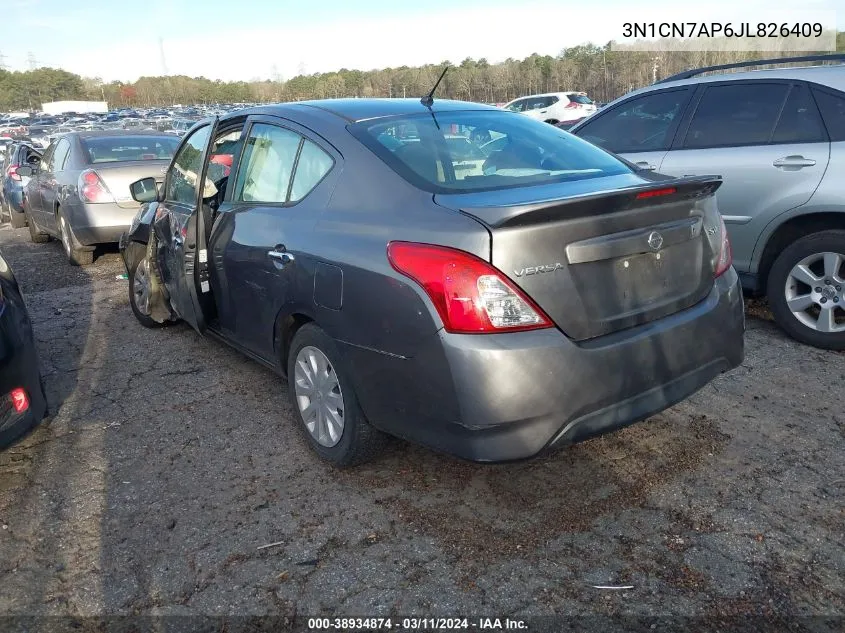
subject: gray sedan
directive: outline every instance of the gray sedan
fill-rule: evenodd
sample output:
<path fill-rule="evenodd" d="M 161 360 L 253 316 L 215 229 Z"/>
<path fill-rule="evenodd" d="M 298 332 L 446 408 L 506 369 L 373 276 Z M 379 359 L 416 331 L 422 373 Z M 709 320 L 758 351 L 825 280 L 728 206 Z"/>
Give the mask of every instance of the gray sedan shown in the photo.
<path fill-rule="evenodd" d="M 39 164 L 31 167 L 21 167 L 31 178 L 26 190 L 28 205 L 26 211 L 32 242 L 46 242 L 51 236 L 61 240 L 70 263 L 76 265 L 92 264 L 95 244 L 117 242 L 120 236 L 128 227 L 139 206 L 131 197 L 129 184 L 143 177 L 163 178 L 163 174 L 180 140 L 170 135 L 109 130 L 68 133 L 53 141 L 44 154 Z"/>

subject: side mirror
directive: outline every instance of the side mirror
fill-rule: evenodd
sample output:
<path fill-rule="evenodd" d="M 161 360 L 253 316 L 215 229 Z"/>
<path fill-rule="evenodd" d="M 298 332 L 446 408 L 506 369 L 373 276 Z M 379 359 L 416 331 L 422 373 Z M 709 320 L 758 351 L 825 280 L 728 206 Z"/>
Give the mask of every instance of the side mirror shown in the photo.
<path fill-rule="evenodd" d="M 34 175 L 34 170 L 32 166 L 28 165 L 22 165 L 17 168 L 16 172 L 19 176 L 26 177 L 30 177 Z"/>
<path fill-rule="evenodd" d="M 147 177 L 132 183 L 130 186 L 131 197 L 138 202 L 143 203 L 153 202 L 159 200 L 159 193 L 156 181 L 153 177 Z"/>

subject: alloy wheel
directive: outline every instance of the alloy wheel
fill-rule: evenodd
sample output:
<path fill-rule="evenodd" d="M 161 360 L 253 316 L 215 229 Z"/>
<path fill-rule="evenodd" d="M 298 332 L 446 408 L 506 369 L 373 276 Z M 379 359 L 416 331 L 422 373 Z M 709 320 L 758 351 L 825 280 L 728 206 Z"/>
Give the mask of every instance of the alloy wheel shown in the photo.
<path fill-rule="evenodd" d="M 792 268 L 786 280 L 785 295 L 787 306 L 795 318 L 808 328 L 823 333 L 836 333 L 845 331 L 845 276 L 842 271 L 845 255 L 834 252 L 821 252 L 805 257 Z"/>
<path fill-rule="evenodd" d="M 136 268 L 133 279 L 133 295 L 135 304 L 139 312 L 145 316 L 150 316 L 150 288 L 149 265 L 147 258 L 145 257 Z"/>
<path fill-rule="evenodd" d="M 316 347 L 306 346 L 299 351 L 296 358 L 294 379 L 296 402 L 307 430 L 320 445 L 327 447 L 335 446 L 341 439 L 344 427 L 344 406 L 342 392 L 338 377 L 328 358 Z"/>

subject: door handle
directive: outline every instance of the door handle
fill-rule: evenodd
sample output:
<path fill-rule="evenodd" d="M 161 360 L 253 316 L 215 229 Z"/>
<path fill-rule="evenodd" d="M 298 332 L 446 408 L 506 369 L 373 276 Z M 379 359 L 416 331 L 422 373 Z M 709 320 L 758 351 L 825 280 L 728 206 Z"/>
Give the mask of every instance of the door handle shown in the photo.
<path fill-rule="evenodd" d="M 644 170 L 653 171 L 651 170 L 656 170 L 656 165 L 651 164 L 646 161 L 640 161 L 635 163 L 637 166 Z"/>
<path fill-rule="evenodd" d="M 779 168 L 784 167 L 788 167 L 799 168 L 813 166 L 817 163 L 812 159 L 808 159 L 800 155 L 791 155 L 775 160 L 772 165 Z"/>
<path fill-rule="evenodd" d="M 295 257 L 290 253 L 274 249 L 267 252 L 268 257 L 277 261 L 273 262 L 282 267 L 294 261 Z"/>

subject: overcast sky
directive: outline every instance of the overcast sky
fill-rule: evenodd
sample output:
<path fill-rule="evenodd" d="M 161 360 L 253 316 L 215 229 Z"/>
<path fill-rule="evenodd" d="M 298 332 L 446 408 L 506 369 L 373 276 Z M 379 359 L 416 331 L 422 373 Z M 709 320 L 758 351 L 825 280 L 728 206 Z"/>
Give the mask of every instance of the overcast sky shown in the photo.
<path fill-rule="evenodd" d="M 561 49 L 590 41 L 600 44 L 620 39 L 624 21 L 685 21 L 749 19 L 762 22 L 777 18 L 771 6 L 788 4 L 770 1 L 708 2 L 705 7 L 685 7 L 677 0 L 599 0 L 570 2 L 541 0 L 423 0 L 405 3 L 401 0 L 143 0 L 136 2 L 124 0 L 0 0 L 0 53 L 7 68 L 27 70 L 30 51 L 39 66 L 59 67 L 85 76 L 132 81 L 143 75 L 181 74 L 227 80 L 267 79 L 279 75 L 286 79 L 300 73 L 326 72 L 343 68 L 372 69 L 486 57 L 491 63 L 536 53 L 556 55 Z M 812 18 L 811 11 L 840 9 L 835 16 L 836 27 L 845 31 L 845 2 L 841 0 L 803 0 L 796 8 Z"/>

